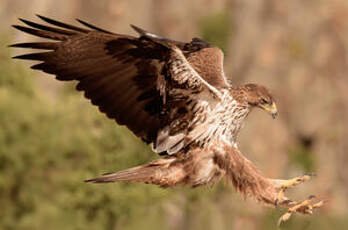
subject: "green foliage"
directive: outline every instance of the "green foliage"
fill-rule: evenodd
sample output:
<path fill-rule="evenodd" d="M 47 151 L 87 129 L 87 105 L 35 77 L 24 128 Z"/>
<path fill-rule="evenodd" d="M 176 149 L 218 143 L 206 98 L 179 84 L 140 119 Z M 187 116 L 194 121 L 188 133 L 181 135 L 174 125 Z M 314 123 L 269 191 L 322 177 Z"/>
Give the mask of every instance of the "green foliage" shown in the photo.
<path fill-rule="evenodd" d="M 313 154 L 311 150 L 305 146 L 301 144 L 299 144 L 290 150 L 290 159 L 291 163 L 300 167 L 301 169 L 302 170 L 306 172 L 312 172 L 316 171 L 314 162 L 315 163 Z"/>
<path fill-rule="evenodd" d="M 111 229 L 123 223 L 130 223 L 136 219 L 145 226 L 160 218 L 161 202 L 163 198 L 170 199 L 170 191 L 161 189 L 154 186 L 135 184 L 129 185 L 125 183 L 103 185 L 85 184 L 82 180 L 97 176 L 104 172 L 114 171 L 142 163 L 155 156 L 149 148 L 131 134 L 126 128 L 117 126 L 114 121 L 109 120 L 83 99 L 81 94 L 72 94 L 67 90 L 58 91 L 54 99 L 49 97 L 33 80 L 38 77 L 27 71 L 28 67 L 20 65 L 9 59 L 8 55 L 1 53 L 0 76 L 0 203 L 3 208 L 0 211 L 0 229 Z M 121 229 L 133 229 L 137 226 L 129 225 Z"/>
<path fill-rule="evenodd" d="M 227 49 L 228 40 L 229 40 L 232 30 L 232 26 L 230 22 L 230 20 L 229 13 L 225 12 L 221 12 L 219 13 L 212 14 L 210 15 L 202 18 L 199 22 L 199 29 L 201 34 L 200 36 L 205 40 L 219 47 L 220 48 L 225 52 Z"/>

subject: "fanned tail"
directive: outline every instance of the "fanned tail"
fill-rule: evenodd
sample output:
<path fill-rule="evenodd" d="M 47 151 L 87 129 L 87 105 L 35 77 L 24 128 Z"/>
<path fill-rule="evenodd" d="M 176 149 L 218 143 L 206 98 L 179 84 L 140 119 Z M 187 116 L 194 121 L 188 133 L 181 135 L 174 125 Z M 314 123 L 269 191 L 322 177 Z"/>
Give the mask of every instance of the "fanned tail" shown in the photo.
<path fill-rule="evenodd" d="M 176 185 L 182 182 L 182 180 L 185 175 L 182 170 L 183 168 L 181 164 L 170 164 L 175 161 L 175 157 L 168 157 L 163 159 L 159 159 L 143 165 L 131 168 L 117 172 L 104 174 L 103 176 L 91 179 L 85 180 L 85 182 L 97 183 L 124 182 L 139 182 L 160 185 L 158 186 L 165 187 L 171 187 Z"/>

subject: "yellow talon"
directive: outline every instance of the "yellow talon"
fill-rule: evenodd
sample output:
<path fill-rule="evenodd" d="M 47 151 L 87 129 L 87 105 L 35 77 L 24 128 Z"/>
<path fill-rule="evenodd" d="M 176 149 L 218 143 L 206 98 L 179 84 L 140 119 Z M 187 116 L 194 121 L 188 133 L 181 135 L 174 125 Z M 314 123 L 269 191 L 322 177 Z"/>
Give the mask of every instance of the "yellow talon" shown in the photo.
<path fill-rule="evenodd" d="M 290 218 L 292 214 L 296 213 L 300 213 L 309 215 L 313 214 L 313 210 L 322 207 L 325 203 L 326 202 L 322 200 L 313 204 L 312 205 L 313 199 L 316 197 L 313 195 L 309 196 L 307 199 L 301 202 L 297 202 L 293 201 L 290 200 L 285 197 L 285 191 L 290 188 L 300 184 L 307 181 L 311 179 L 311 177 L 315 175 L 313 174 L 305 174 L 305 175 L 287 180 L 283 180 L 279 182 L 279 189 L 275 202 L 276 208 L 280 205 L 287 207 L 289 207 L 286 213 L 281 216 L 278 221 L 277 225 L 280 226 L 281 223 L 286 221 Z"/>
<path fill-rule="evenodd" d="M 326 202 L 325 200 L 322 200 L 312 205 L 312 208 L 315 209 L 322 207 Z"/>
<path fill-rule="evenodd" d="M 324 202 L 326 201 L 322 200 L 313 204 L 311 204 L 311 203 L 315 197 L 316 196 L 312 195 L 305 200 L 300 203 L 295 203 L 293 206 L 289 208 L 287 212 L 280 217 L 277 224 L 278 226 L 279 227 L 281 223 L 286 221 L 289 220 L 289 219 L 293 213 L 299 213 L 311 215 L 313 214 L 313 210 L 321 207 L 326 203 Z"/>
<path fill-rule="evenodd" d="M 284 194 L 286 190 L 297 185 L 305 182 L 311 179 L 311 177 L 315 174 L 305 174 L 305 175 L 298 177 L 293 178 L 288 180 L 285 180 L 282 182 L 278 192 L 277 197 L 275 201 L 275 204 L 277 208 L 280 202 L 281 203 L 283 200 Z"/>
<path fill-rule="evenodd" d="M 299 184 L 309 180 L 311 179 L 311 176 L 309 175 L 303 175 L 305 176 L 298 177 L 292 178 L 294 179 L 286 180 L 284 184 L 282 184 L 282 189 L 283 187 L 284 191 L 289 188 L 292 187 L 293 187 Z"/>

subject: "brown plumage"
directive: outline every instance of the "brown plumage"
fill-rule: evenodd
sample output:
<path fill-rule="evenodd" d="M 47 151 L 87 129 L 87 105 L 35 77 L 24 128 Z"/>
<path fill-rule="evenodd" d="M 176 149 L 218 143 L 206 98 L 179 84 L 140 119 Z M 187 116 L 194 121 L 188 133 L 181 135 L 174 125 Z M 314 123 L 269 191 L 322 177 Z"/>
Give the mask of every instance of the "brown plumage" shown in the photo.
<path fill-rule="evenodd" d="M 141 35 L 137 37 L 113 33 L 79 20 L 86 28 L 76 27 L 41 16 L 37 17 L 52 25 L 48 26 L 21 19 L 28 27 L 15 25 L 15 29 L 40 37 L 53 40 L 53 42 L 19 43 L 11 47 L 39 49 L 47 51 L 21 55 L 13 58 L 40 61 L 31 67 L 55 75 L 58 80 L 67 81 L 78 80 L 77 90 L 82 91 L 87 98 L 111 119 L 115 119 L 118 124 L 125 125 L 137 136 L 146 142 L 151 144 L 155 152 L 166 156 L 146 164 L 86 181 L 98 183 L 125 181 L 150 183 L 166 187 L 181 185 L 194 187 L 214 183 L 223 177 L 232 182 L 237 191 L 266 204 L 288 206 L 293 203 L 280 194 L 284 193 L 286 181 L 269 179 L 261 175 L 254 165 L 241 154 L 237 147 L 237 136 L 244 120 L 252 109 L 256 107 L 267 110 L 275 119 L 277 112 L 273 98 L 265 87 L 255 84 L 248 84 L 241 86 L 231 86 L 227 80 L 223 71 L 223 54 L 221 50 L 205 41 L 195 38 L 189 43 L 175 41 L 150 33 L 135 26 L 132 28 Z M 309 207 L 302 207 L 295 212 L 309 213 Z"/>

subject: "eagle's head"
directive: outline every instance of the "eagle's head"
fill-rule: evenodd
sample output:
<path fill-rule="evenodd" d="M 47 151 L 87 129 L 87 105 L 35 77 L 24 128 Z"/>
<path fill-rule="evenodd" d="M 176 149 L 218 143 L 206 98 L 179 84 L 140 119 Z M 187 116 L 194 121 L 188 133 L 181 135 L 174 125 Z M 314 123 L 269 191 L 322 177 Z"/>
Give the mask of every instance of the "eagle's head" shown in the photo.
<path fill-rule="evenodd" d="M 272 116 L 275 119 L 278 113 L 276 105 L 272 96 L 267 88 L 263 86 L 255 84 L 247 84 L 241 87 L 241 94 L 242 98 L 249 106 L 253 107 L 257 107 L 269 112 Z"/>

